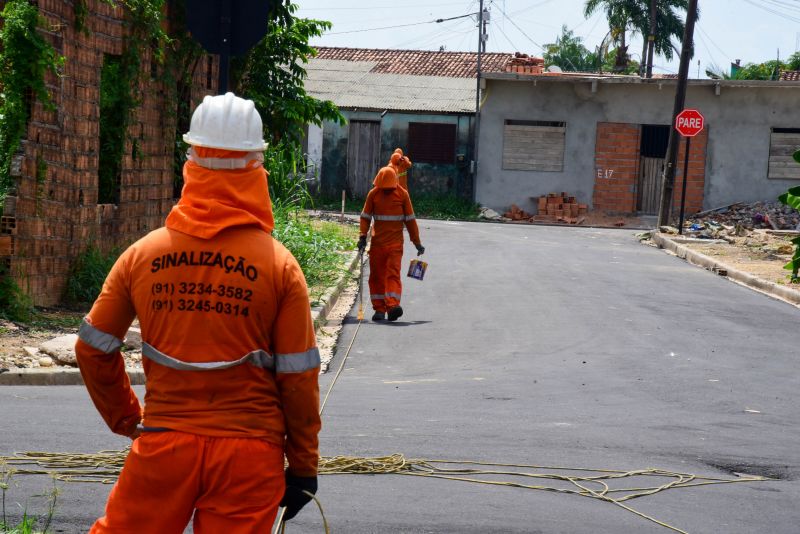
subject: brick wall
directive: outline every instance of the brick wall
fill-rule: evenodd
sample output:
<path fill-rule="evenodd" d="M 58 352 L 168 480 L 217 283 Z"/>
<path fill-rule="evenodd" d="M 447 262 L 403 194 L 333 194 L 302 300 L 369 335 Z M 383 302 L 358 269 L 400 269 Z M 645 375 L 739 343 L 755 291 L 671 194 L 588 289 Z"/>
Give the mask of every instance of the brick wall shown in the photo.
<path fill-rule="evenodd" d="M 593 209 L 617 213 L 630 213 L 636 210 L 636 185 L 639 169 L 640 139 L 640 126 L 636 124 L 616 123 L 598 123 L 595 152 L 595 172 L 593 202 Z"/>
<path fill-rule="evenodd" d="M 142 74 L 137 91 L 143 101 L 134 114 L 123 159 L 119 205 L 98 204 L 99 124 L 99 86 L 104 54 L 122 54 L 126 32 L 123 10 L 97 0 L 88 0 L 87 34 L 74 30 L 74 7 L 71 1 L 39 0 L 38 5 L 45 24 L 41 31 L 56 50 L 67 58 L 62 78 L 49 75 L 46 80 L 57 110 L 48 112 L 40 103 L 34 103 L 26 137 L 22 142 L 18 162 L 16 195 L 7 198 L 0 227 L 0 260 L 10 265 L 12 274 L 37 305 L 52 305 L 60 302 L 72 261 L 92 243 L 106 250 L 128 245 L 149 231 L 161 226 L 173 203 L 173 158 L 175 127 L 175 102 L 171 102 L 158 72 L 152 79 L 150 50 L 142 58 Z M 216 75 L 212 74 L 212 89 L 206 87 L 206 62 L 204 57 L 195 73 L 197 86 L 192 95 L 194 103 L 216 90 Z M 134 156 L 132 139 L 136 140 L 139 152 Z"/>
<path fill-rule="evenodd" d="M 640 125 L 625 123 L 598 123 L 595 153 L 595 169 L 593 203 L 593 209 L 614 213 L 633 213 L 637 211 L 636 192 L 640 169 Z M 708 128 L 692 139 L 687 182 L 686 213 L 693 213 L 702 210 L 703 202 Z M 676 214 L 680 204 L 681 189 L 683 180 L 683 166 L 685 154 L 685 140 L 681 139 L 678 158 L 673 201 L 673 210 Z"/>
<path fill-rule="evenodd" d="M 708 125 L 705 129 L 692 139 L 690 146 L 685 213 L 690 214 L 703 210 L 705 170 L 708 134 Z M 675 179 L 675 187 L 673 191 L 673 199 L 672 210 L 675 215 L 679 214 L 683 175 L 686 140 L 681 137 Z"/>

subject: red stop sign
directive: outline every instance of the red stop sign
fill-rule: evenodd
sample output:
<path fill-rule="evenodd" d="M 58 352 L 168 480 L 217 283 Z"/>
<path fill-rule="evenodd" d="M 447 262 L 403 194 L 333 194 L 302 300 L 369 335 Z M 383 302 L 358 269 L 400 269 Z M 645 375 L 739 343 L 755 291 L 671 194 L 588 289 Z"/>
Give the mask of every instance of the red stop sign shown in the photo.
<path fill-rule="evenodd" d="M 693 137 L 699 134 L 704 129 L 704 117 L 697 109 L 685 109 L 676 116 L 675 128 L 683 137 Z"/>

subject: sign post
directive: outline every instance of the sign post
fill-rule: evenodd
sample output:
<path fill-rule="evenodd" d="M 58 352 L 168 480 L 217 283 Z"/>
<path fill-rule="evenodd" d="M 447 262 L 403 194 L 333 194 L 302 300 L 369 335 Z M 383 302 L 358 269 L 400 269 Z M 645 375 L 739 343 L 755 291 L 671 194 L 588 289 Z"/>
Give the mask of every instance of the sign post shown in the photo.
<path fill-rule="evenodd" d="M 231 56 L 244 55 L 266 35 L 269 13 L 273 2 L 269 0 L 186 0 L 187 28 L 195 40 L 210 54 L 219 54 L 219 93 L 224 94 L 229 88 L 229 60 Z"/>
<path fill-rule="evenodd" d="M 685 109 L 676 116 L 675 129 L 680 135 L 686 138 L 685 155 L 684 161 L 682 191 L 681 196 L 679 222 L 678 231 L 681 236 L 683 232 L 688 171 L 691 138 L 699 134 L 704 128 L 704 117 L 697 109 Z"/>

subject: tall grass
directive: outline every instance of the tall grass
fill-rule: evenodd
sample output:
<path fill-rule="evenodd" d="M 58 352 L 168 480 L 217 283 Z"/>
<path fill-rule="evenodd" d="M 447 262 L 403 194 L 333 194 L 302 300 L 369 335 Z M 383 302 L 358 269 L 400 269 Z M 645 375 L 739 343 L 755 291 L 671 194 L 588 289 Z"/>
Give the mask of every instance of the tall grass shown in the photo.
<path fill-rule="evenodd" d="M 65 292 L 65 302 L 72 306 L 83 307 L 91 305 L 99 295 L 106 277 L 120 254 L 119 248 L 106 253 L 93 245 L 85 250 L 76 260 L 71 269 Z"/>
<path fill-rule="evenodd" d="M 336 223 L 329 223 L 316 228 L 305 215 L 300 215 L 290 207 L 280 206 L 275 209 L 275 229 L 272 235 L 287 247 L 300 264 L 313 297 L 318 297 L 323 290 L 336 282 L 345 268 L 344 252 L 355 249 L 356 241 L 353 234 L 342 230 Z"/>
<path fill-rule="evenodd" d="M 24 293 L 12 276 L 5 264 L 0 263 L 0 318 L 12 321 L 23 322 L 30 320 L 33 312 L 33 305 L 31 297 Z"/>

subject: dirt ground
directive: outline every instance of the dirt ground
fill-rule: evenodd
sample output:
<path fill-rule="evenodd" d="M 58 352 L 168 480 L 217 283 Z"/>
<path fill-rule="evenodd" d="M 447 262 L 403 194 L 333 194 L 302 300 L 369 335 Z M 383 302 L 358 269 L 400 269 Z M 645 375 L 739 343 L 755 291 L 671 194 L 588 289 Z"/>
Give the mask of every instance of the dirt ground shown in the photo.
<path fill-rule="evenodd" d="M 782 267 L 792 259 L 794 246 L 791 242 L 793 235 L 775 235 L 764 230 L 753 230 L 747 236 L 737 237 L 733 236 L 726 238 L 733 243 L 716 241 L 705 243 L 701 240 L 680 243 L 691 249 L 713 258 L 734 268 L 775 283 L 792 287 L 800 292 L 800 284 L 794 284 L 790 282 L 791 272 Z"/>

